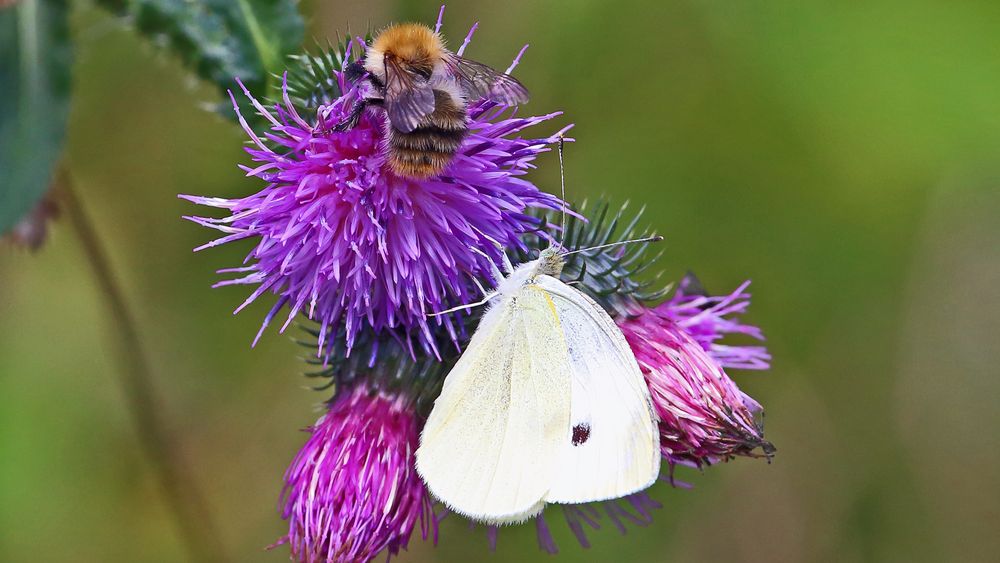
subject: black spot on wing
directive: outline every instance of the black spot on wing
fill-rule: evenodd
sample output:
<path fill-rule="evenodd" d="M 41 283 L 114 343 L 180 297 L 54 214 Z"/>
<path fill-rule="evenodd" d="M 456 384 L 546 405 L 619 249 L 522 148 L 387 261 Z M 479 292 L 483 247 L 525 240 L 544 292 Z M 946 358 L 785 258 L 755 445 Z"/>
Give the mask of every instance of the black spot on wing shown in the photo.
<path fill-rule="evenodd" d="M 590 425 L 587 423 L 583 423 L 573 426 L 572 443 L 575 447 L 583 444 L 589 439 L 591 431 Z"/>

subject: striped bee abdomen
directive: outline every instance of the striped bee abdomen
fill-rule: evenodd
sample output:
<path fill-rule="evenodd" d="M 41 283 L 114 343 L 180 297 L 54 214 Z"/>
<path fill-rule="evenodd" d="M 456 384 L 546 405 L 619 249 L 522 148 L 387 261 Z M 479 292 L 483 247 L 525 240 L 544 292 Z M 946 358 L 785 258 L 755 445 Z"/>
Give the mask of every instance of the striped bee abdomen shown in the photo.
<path fill-rule="evenodd" d="M 457 103 L 449 93 L 434 89 L 435 101 L 435 111 L 423 118 L 414 130 L 408 133 L 403 133 L 390 127 L 390 133 L 388 141 L 388 164 L 397 175 L 419 178 L 425 178 L 439 173 L 445 169 L 459 148 L 468 131 L 465 103 Z"/>

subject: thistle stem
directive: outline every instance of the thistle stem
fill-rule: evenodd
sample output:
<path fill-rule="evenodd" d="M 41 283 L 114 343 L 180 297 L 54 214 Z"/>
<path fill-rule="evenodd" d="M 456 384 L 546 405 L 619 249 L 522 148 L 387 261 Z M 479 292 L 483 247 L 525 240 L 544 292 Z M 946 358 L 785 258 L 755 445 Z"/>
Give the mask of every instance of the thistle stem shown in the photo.
<path fill-rule="evenodd" d="M 91 219 L 87 214 L 75 192 L 68 171 L 60 170 L 57 180 L 68 216 L 83 248 L 118 337 L 115 342 L 120 368 L 119 382 L 142 450 L 151 465 L 184 544 L 192 560 L 211 562 L 228 561 L 204 500 L 171 440 L 156 391 L 149 360 L 143 348 L 135 318 L 126 301 L 123 289 L 114 273 L 106 250 Z"/>

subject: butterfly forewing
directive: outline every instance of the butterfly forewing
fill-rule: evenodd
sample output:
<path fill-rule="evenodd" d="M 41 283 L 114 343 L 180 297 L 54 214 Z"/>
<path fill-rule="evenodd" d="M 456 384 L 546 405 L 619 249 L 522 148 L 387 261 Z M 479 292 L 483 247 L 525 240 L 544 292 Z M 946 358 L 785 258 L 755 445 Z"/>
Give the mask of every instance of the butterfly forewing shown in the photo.
<path fill-rule="evenodd" d="M 546 498 L 548 502 L 579 503 L 620 497 L 649 487 L 658 476 L 660 458 L 656 421 L 648 389 L 632 352 L 620 330 L 602 307 L 583 293 L 550 276 L 539 276 L 535 282 L 547 292 L 555 307 L 563 330 L 572 374 L 572 396 L 570 428 L 561 443 L 556 477 Z"/>
<path fill-rule="evenodd" d="M 556 464 L 569 422 L 570 386 L 569 356 L 554 304 L 546 291 L 531 283 L 503 297 L 501 302 L 486 313 L 470 344 L 448 376 L 423 431 L 416 464 L 430 491 L 452 510 L 478 520 L 495 524 L 522 521 L 540 512 L 553 481 L 558 479 Z"/>

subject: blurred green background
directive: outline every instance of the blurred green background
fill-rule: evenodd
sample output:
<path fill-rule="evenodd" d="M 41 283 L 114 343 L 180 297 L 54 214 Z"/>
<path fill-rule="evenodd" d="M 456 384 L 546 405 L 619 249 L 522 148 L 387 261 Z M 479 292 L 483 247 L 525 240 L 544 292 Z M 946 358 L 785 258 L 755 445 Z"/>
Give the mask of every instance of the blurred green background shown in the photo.
<path fill-rule="evenodd" d="M 651 528 L 591 533 L 592 549 L 581 549 L 552 513 L 562 561 L 995 561 L 1000 549 L 1000 408 L 1000 49 L 1000 3 L 984 1 L 748 2 L 649 0 L 534 2 L 520 0 L 501 3 L 449 2 L 443 32 L 456 45 L 475 20 L 483 23 L 467 55 L 502 69 L 524 42 L 532 45 L 517 73 L 533 92 L 530 112 L 566 111 L 578 142 L 567 149 L 568 189 L 574 200 L 603 194 L 647 205 L 649 223 L 666 237 L 664 267 L 673 279 L 693 268 L 711 290 L 724 291 L 751 277 L 754 300 L 748 319 L 764 327 L 775 360 L 771 372 L 733 372 L 732 376 L 767 409 L 767 435 L 779 449 L 773 464 L 746 459 L 680 475 L 694 490 L 658 486 L 652 495 L 664 504 Z M 179 217 L 197 210 L 174 194 L 234 196 L 259 189 L 238 171 L 244 137 L 234 124 L 199 108 L 220 100 L 211 86 L 189 79 L 180 66 L 103 12 L 81 1 L 72 13 L 77 55 L 66 161 L 138 316 L 173 439 L 206 496 L 223 544 L 234 561 L 284 561 L 288 550 L 263 551 L 286 530 L 275 509 L 283 470 L 306 436 L 298 430 L 315 420 L 321 396 L 306 389 L 296 345 L 270 332 L 255 350 L 248 347 L 269 302 L 232 316 L 246 288 L 209 289 L 216 268 L 237 264 L 249 247 L 246 243 L 194 254 L 189 250 L 213 235 Z M 0 248 L 0 561 L 182 561 L 187 557 L 145 458 L 141 455 L 116 373 L 115 334 L 75 234 L 64 220 L 38 255 Z M 536 550 L 533 527 L 502 530 L 497 552 L 488 555 L 485 534 L 449 517 L 436 548 L 416 537 L 400 561 L 555 560 Z M 310 37 L 325 38 L 401 19 L 435 20 L 437 3 L 400 1 L 302 2 Z M 533 178 L 545 189 L 558 187 L 556 160 L 548 155 Z"/>

